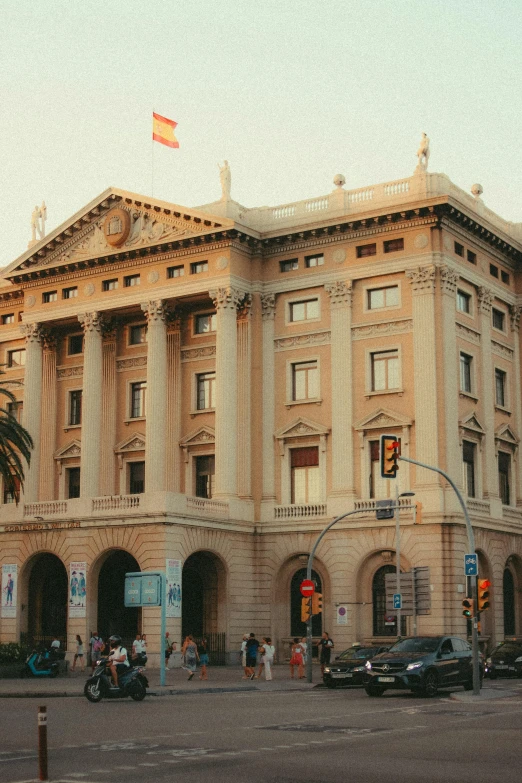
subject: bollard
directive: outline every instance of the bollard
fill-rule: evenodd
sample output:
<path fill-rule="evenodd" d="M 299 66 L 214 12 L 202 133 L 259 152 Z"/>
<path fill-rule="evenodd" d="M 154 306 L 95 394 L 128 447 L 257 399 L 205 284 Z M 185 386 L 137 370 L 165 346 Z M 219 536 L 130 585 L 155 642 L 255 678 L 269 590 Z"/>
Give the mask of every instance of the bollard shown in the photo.
<path fill-rule="evenodd" d="M 40 706 L 38 709 L 38 754 L 39 776 L 39 781 L 48 781 L 48 763 L 47 740 L 47 715 L 46 706 Z"/>

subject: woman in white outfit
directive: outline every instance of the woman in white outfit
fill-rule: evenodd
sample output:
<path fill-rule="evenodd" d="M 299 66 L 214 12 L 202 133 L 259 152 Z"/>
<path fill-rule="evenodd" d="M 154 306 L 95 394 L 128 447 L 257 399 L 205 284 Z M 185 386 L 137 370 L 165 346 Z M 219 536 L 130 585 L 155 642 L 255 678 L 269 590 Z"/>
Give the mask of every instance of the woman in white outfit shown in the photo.
<path fill-rule="evenodd" d="M 275 649 L 271 642 L 271 637 L 263 637 L 262 642 L 262 648 L 264 651 L 262 654 L 260 667 L 258 677 L 261 675 L 262 668 L 264 668 L 265 674 L 265 678 L 268 682 L 272 680 L 272 672 L 271 668 L 274 661 Z"/>

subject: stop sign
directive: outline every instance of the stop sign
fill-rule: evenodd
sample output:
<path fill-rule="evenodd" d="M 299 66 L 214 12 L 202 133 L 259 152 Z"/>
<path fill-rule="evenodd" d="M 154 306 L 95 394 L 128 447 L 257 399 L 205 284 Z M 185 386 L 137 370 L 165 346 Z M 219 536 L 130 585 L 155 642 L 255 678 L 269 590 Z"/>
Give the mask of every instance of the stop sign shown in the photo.
<path fill-rule="evenodd" d="M 308 597 L 312 595 L 315 591 L 315 586 L 313 581 L 307 579 L 302 581 L 300 587 L 300 591 L 303 596 Z"/>

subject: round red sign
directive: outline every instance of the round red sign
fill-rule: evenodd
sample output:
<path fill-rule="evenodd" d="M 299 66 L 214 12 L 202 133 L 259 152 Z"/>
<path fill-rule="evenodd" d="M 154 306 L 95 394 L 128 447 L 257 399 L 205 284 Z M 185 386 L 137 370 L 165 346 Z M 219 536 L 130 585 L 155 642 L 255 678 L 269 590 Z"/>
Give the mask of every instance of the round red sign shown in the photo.
<path fill-rule="evenodd" d="M 303 596 L 307 597 L 312 595 L 315 591 L 315 586 L 313 581 L 308 579 L 302 581 L 300 587 L 300 591 Z"/>

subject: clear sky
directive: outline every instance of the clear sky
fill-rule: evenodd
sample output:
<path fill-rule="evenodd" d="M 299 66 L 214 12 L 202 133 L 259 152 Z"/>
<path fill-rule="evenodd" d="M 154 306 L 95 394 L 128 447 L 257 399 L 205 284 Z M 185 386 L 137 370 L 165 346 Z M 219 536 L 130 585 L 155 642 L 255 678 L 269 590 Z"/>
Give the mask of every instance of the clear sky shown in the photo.
<path fill-rule="evenodd" d="M 417 164 L 416 153 L 422 130 L 431 138 L 430 170 L 443 172 L 466 191 L 475 181 L 483 184 L 485 203 L 508 220 L 522 221 L 521 127 L 522 103 L 522 3 L 516 0 L 266 0 L 46 0 L 0 0 L 0 183 L 3 205 L 0 211 L 0 267 L 10 263 L 27 249 L 32 209 L 46 200 L 49 232 L 110 186 L 152 195 L 152 109 L 178 122 L 179 151 L 154 144 L 154 196 L 191 207 L 220 198 L 218 163 L 228 158 L 232 173 L 232 197 L 248 207 L 282 203 L 329 193 L 335 173 L 345 174 L 347 189 L 409 176 Z"/>

